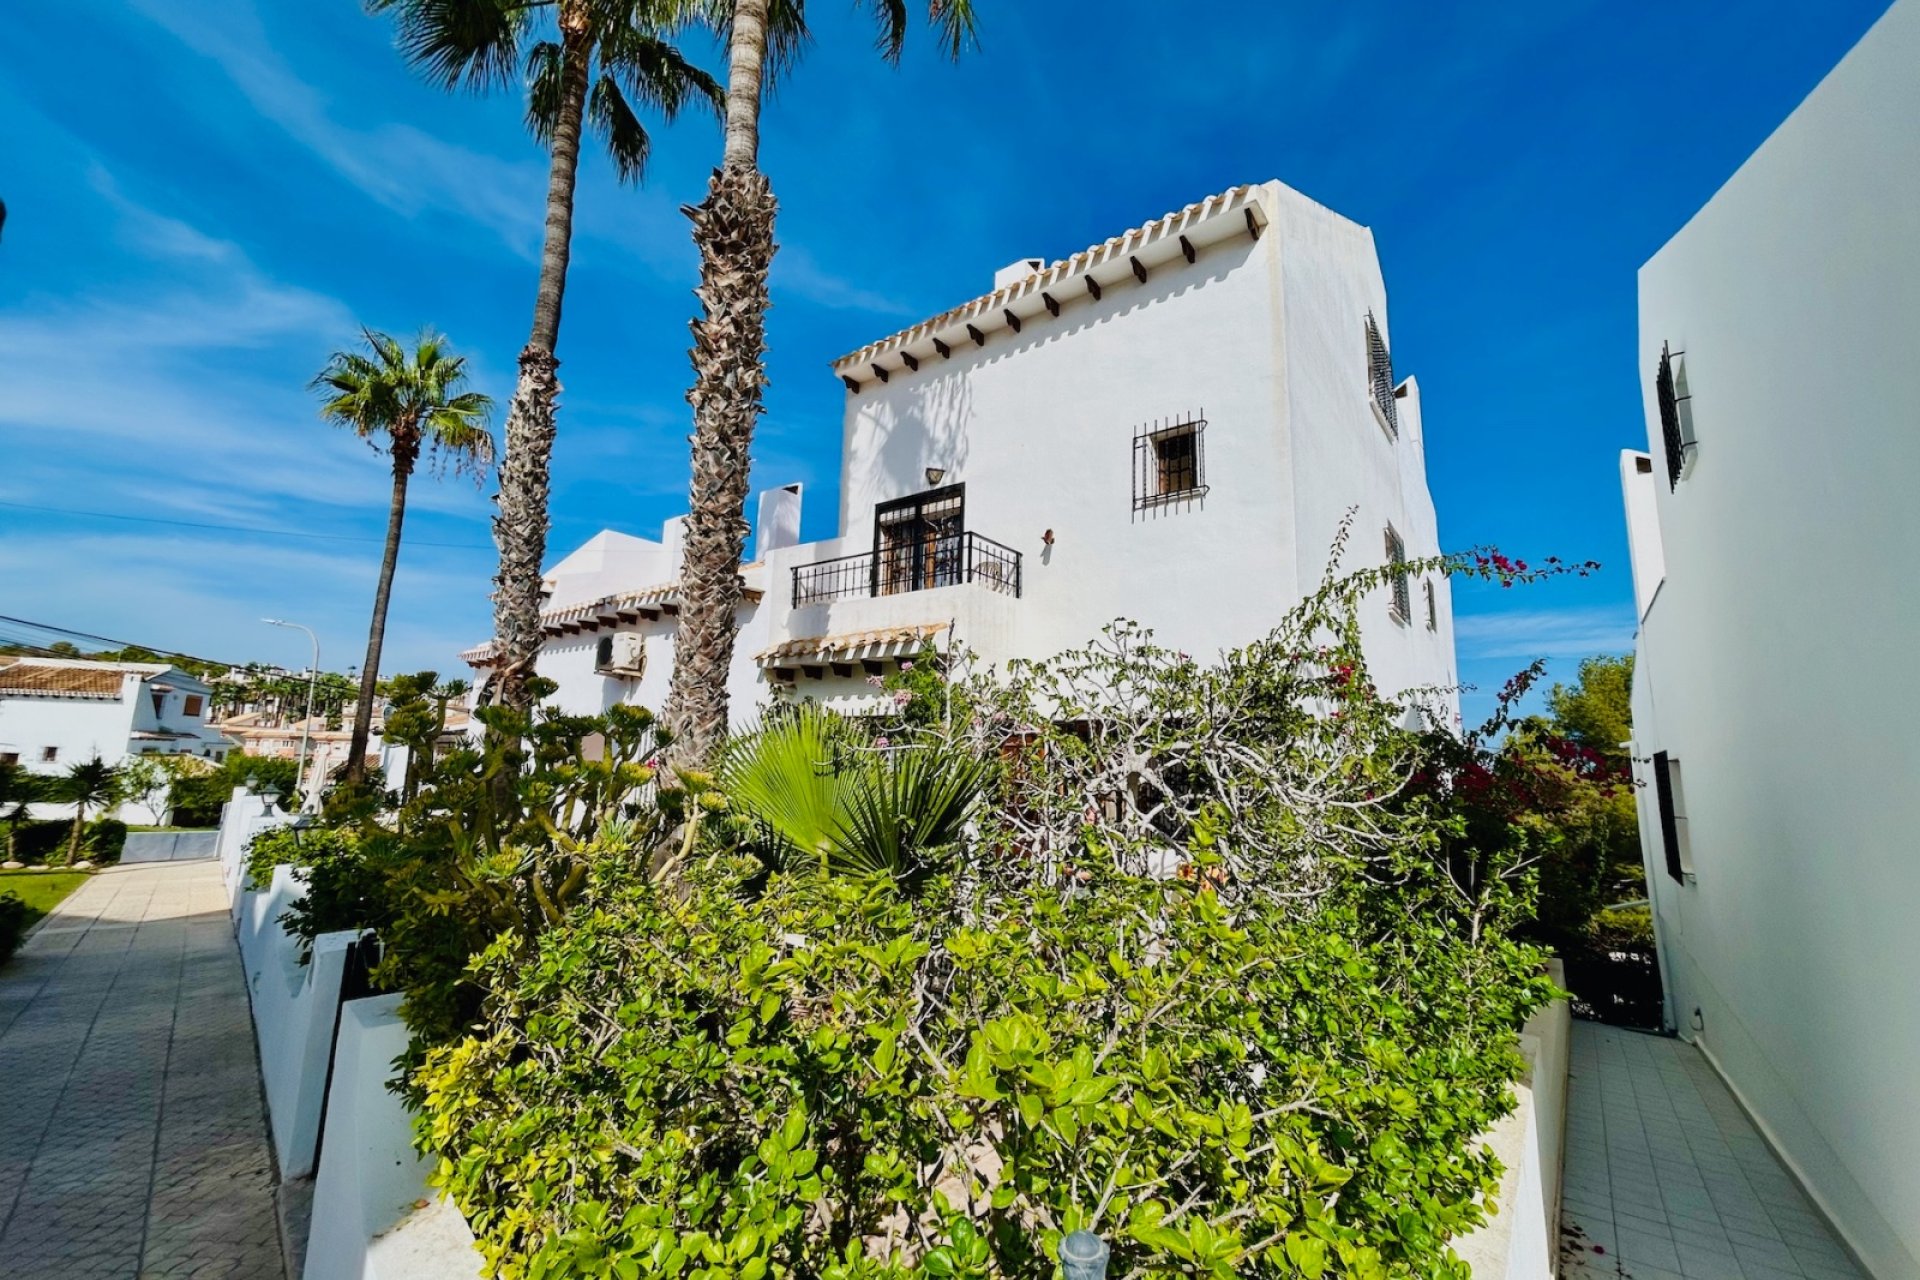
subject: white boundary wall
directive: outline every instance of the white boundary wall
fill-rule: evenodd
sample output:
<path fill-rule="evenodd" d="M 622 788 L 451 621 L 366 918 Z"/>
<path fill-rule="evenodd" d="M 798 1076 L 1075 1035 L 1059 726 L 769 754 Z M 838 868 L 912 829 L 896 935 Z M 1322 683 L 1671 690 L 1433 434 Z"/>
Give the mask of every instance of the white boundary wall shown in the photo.
<path fill-rule="evenodd" d="M 1487 1134 L 1487 1141 L 1505 1167 L 1497 1200 L 1498 1211 L 1485 1226 L 1452 1242 L 1456 1253 L 1469 1264 L 1474 1280 L 1547 1280 L 1558 1272 L 1559 1218 L 1571 1020 L 1568 1003 L 1561 999 L 1535 1014 L 1522 1029 L 1520 1047 L 1529 1071 L 1515 1087 L 1517 1106 Z M 1564 985 L 1563 969 L 1556 960 L 1549 969 L 1556 985 Z"/>
<path fill-rule="evenodd" d="M 393 1062 L 407 1048 L 407 1030 L 398 1015 L 398 994 L 349 1001 L 341 1010 L 320 1166 L 316 1177 L 309 1246 L 302 1280 L 476 1280 L 482 1268 L 472 1235 L 460 1213 L 428 1191 L 427 1178 L 432 1162 L 411 1149 L 411 1119 L 400 1097 L 388 1087 L 394 1076 Z"/>
<path fill-rule="evenodd" d="M 336 1019 L 348 954 L 358 935 L 349 930 L 316 937 L 309 960 L 302 964 L 299 939 L 287 932 L 279 920 L 306 891 L 302 876 L 294 868 L 279 866 L 266 890 L 245 889 L 237 933 L 246 976 L 276 1154 L 283 1178 L 304 1177 L 313 1171 Z"/>

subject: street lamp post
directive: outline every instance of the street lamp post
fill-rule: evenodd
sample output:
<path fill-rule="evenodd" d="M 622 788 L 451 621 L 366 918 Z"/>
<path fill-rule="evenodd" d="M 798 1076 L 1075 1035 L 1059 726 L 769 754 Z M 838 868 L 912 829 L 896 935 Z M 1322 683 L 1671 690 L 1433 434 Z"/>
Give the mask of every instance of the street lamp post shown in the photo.
<path fill-rule="evenodd" d="M 310 668 L 306 706 L 296 769 L 295 793 L 301 797 L 303 809 L 305 802 L 305 769 L 308 750 L 315 689 L 319 666 L 319 641 L 312 629 L 302 624 L 278 619 L 261 619 L 265 624 L 302 630 L 307 634 L 312 642 L 312 660 Z"/>

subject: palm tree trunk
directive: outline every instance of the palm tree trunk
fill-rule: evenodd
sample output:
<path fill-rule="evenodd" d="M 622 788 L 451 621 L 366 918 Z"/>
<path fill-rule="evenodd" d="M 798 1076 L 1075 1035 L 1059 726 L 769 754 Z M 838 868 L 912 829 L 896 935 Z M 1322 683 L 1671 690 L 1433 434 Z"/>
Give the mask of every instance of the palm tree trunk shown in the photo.
<path fill-rule="evenodd" d="M 383 559 L 376 591 L 345 776 L 349 783 L 363 781 L 389 601 L 403 530 L 408 483 L 420 448 L 415 428 L 397 428 L 391 445 L 393 467 L 393 486 Z M 304 786 L 305 779 L 295 779 L 296 797 Z"/>
<path fill-rule="evenodd" d="M 727 686 L 735 638 L 735 614 L 742 595 L 739 567 L 748 528 L 743 512 L 747 495 L 752 437 L 762 408 L 768 270 L 776 247 L 773 236 L 777 205 L 757 157 L 769 0 L 736 0 L 730 44 L 725 147 L 704 203 L 689 211 L 701 257 L 701 319 L 694 323 L 694 386 L 687 397 L 694 410 L 691 489 L 681 573 L 682 609 L 667 716 L 675 734 L 675 760 L 692 766 L 707 763 L 726 736 L 728 712 Z"/>
<path fill-rule="evenodd" d="M 495 532 L 500 559 L 496 580 L 494 625 L 500 673 L 492 694 L 493 701 L 524 710 L 530 702 L 527 684 L 539 652 L 542 571 L 546 548 L 551 457 L 556 434 L 558 384 L 556 350 L 569 259 L 577 169 L 590 70 L 591 34 L 583 16 L 563 9 L 560 21 L 563 37 L 560 110 L 553 135 L 544 244 L 531 334 L 519 357 L 519 379 L 508 410 Z"/>
<path fill-rule="evenodd" d="M 70 867 L 79 860 L 79 854 L 84 828 L 85 801 L 75 800 L 75 812 L 70 833 L 70 840 L 65 865 Z"/>

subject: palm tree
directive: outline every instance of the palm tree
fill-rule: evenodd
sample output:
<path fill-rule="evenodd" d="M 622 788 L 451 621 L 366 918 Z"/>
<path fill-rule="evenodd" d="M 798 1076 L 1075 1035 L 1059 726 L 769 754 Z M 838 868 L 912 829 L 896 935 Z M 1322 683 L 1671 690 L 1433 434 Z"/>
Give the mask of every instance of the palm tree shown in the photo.
<path fill-rule="evenodd" d="M 74 809 L 66 863 L 71 865 L 78 860 L 88 808 L 106 809 L 117 801 L 120 793 L 120 775 L 117 769 L 106 764 L 98 755 L 91 759 L 73 764 L 64 776 L 57 779 L 54 791 L 57 798 L 73 805 Z"/>
<path fill-rule="evenodd" d="M 680 760 L 700 764 L 711 758 L 727 732 L 727 686 L 741 586 L 739 567 L 748 526 L 743 516 L 749 479 L 750 449 L 766 380 L 764 361 L 768 271 L 775 248 L 773 230 L 777 206 L 767 176 L 758 168 L 759 122 L 769 68 L 775 75 L 797 55 L 807 39 L 803 0 L 699 0 L 708 20 L 724 34 L 729 48 L 724 151 L 704 202 L 690 211 L 701 259 L 701 318 L 694 324 L 694 384 L 688 396 L 694 412 L 690 505 L 684 536 L 681 616 L 667 714 Z M 974 0 L 927 0 L 928 18 L 946 52 L 956 59 L 975 38 Z M 864 0 L 879 22 L 881 53 L 897 62 L 908 26 L 909 0 Z"/>
<path fill-rule="evenodd" d="M 0 820 L 7 823 L 8 828 L 5 846 L 5 861 L 15 861 L 19 825 L 29 816 L 29 804 L 44 797 L 43 779 L 11 761 L 0 761 Z"/>
<path fill-rule="evenodd" d="M 323 393 L 322 417 L 348 429 L 390 455 L 393 476 L 388 527 L 362 671 L 346 776 L 356 782 L 363 776 L 388 605 L 401 539 L 409 480 L 424 450 L 455 469 L 483 479 L 493 464 L 494 446 L 488 423 L 494 404 L 486 395 L 466 390 L 466 359 L 452 353 L 443 335 L 423 330 L 410 351 L 390 336 L 365 330 L 366 351 L 337 351 L 311 385 Z"/>
<path fill-rule="evenodd" d="M 495 700 L 523 709 L 530 701 L 526 685 L 540 646 L 540 589 L 547 534 L 550 460 L 556 434 L 557 346 L 570 251 L 577 169 L 583 125 L 594 126 L 624 183 L 641 180 L 652 142 L 634 107 L 650 106 L 670 122 L 690 99 L 720 109 L 722 94 L 714 78 L 687 62 L 670 41 L 692 0 L 365 0 L 370 13 L 394 13 L 402 54 L 444 88 L 501 88 L 524 64 L 529 128 L 550 153 L 544 243 L 530 336 L 519 357 L 518 383 L 508 410 L 495 532 L 500 557 L 494 597 L 499 679 L 491 693 Z M 542 9 L 552 14 L 553 30 L 545 30 Z"/>

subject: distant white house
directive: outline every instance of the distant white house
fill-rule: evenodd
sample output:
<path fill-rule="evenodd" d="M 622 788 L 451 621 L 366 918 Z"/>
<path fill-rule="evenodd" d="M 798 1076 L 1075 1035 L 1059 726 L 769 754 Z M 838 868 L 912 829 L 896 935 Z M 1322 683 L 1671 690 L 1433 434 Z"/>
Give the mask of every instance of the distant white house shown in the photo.
<path fill-rule="evenodd" d="M 1640 274 L 1640 352 L 1650 450 L 1625 454 L 1622 469 L 1640 620 L 1632 704 L 1643 839 L 1671 1027 L 1701 1047 L 1871 1274 L 1883 1280 L 1920 1278 L 1920 1005 L 1910 982 L 1920 957 L 1920 594 L 1912 560 L 1920 539 L 1920 415 L 1914 410 L 1920 346 L 1920 0 L 1900 0 Z"/>
<path fill-rule="evenodd" d="M 0 762 L 15 762 L 33 773 L 63 775 L 71 765 L 97 757 L 113 766 L 139 755 L 187 755 L 211 761 L 222 760 L 233 745 L 207 724 L 212 691 L 205 682 L 170 664 L 33 657 L 0 657 Z M 123 815 L 133 821 L 152 821 L 158 817 L 131 803 Z"/>
<path fill-rule="evenodd" d="M 1435 554 L 1439 541 L 1425 474 L 1419 386 L 1392 374 L 1386 293 L 1370 231 L 1277 182 L 1233 188 L 1050 265 L 1025 258 L 1000 271 L 985 294 L 843 357 L 832 366 L 845 388 L 838 536 L 799 543 L 801 486 L 763 492 L 729 693 L 738 720 L 779 690 L 858 712 L 880 698 L 869 682 L 926 646 L 965 646 L 985 662 L 1050 655 L 1088 642 L 1117 617 L 1147 624 L 1164 645 L 1206 656 L 1262 637 L 1320 580 L 1342 517 L 1355 511 L 1349 568 Z M 556 680 L 566 710 L 594 713 L 617 701 L 664 705 L 677 623 L 682 521 L 673 519 L 657 541 L 606 530 L 552 567 L 540 672 Z M 1362 628 L 1376 679 L 1388 691 L 1456 684 L 1449 584 L 1409 574 L 1366 605 Z M 494 652 L 489 644 L 463 655 L 485 674 Z M 1433 700 L 1441 717 L 1457 716 L 1451 692 Z"/>

